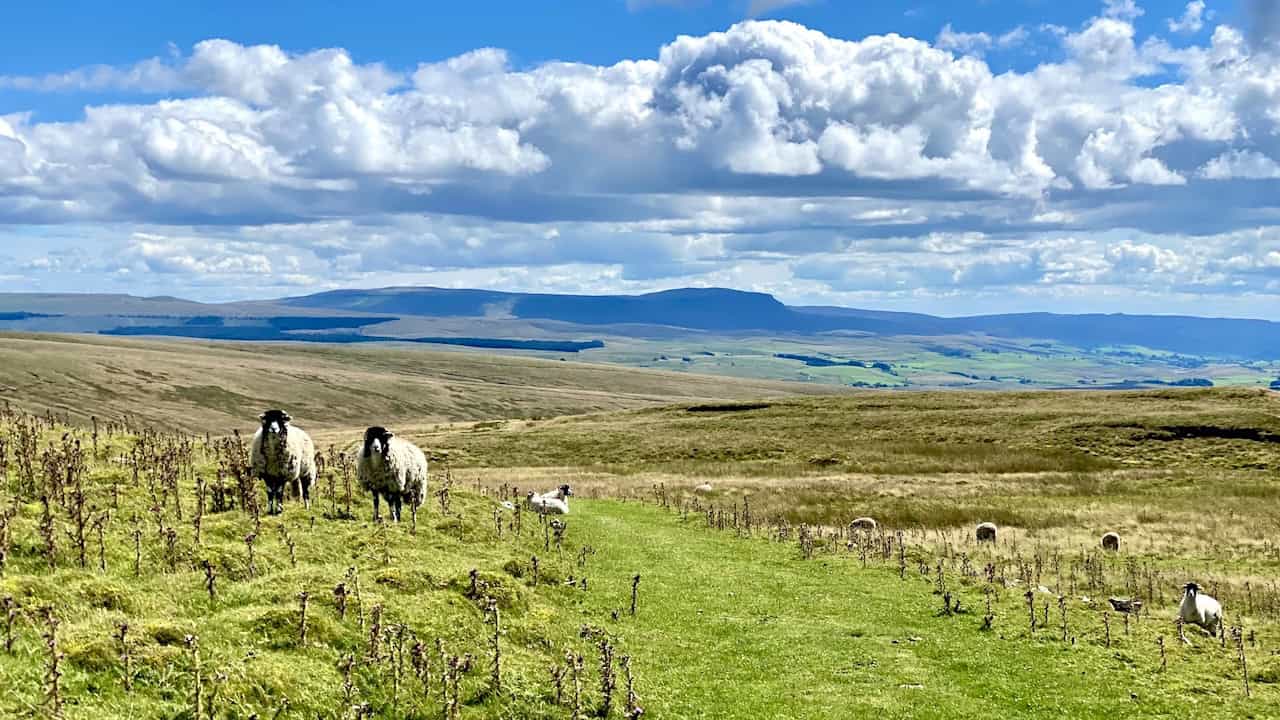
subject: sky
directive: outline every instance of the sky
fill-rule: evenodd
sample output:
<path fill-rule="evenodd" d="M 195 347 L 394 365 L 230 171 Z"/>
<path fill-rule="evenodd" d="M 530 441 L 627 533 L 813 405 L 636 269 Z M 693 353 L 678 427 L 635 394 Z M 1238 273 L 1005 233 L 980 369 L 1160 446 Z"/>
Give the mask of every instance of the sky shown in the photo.
<path fill-rule="evenodd" d="M 49 1 L 0 9 L 0 292 L 113 292 L 219 301 L 298 295 L 340 287 L 430 285 L 540 292 L 637 293 L 691 285 L 770 291 L 785 302 L 957 314 L 1034 311 L 1160 313 L 1280 318 L 1280 0 L 882 0 L 573 0 L 552 4 L 489 0 L 461 3 L 361 2 L 90 3 Z"/>

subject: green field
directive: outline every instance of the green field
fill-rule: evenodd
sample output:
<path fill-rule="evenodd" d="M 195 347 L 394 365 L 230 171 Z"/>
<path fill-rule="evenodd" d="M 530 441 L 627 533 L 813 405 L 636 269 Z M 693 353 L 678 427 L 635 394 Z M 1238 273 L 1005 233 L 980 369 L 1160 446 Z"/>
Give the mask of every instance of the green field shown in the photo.
<path fill-rule="evenodd" d="M 596 716 L 604 709 L 603 677 L 613 674 L 612 718 L 629 710 L 622 658 L 627 656 L 644 717 L 699 718 L 1273 717 L 1280 713 L 1280 514 L 1280 397 L 1256 390 L 1176 390 L 1124 393 L 865 393 L 842 397 L 745 400 L 733 384 L 677 403 L 553 418 L 520 417 L 516 409 L 490 420 L 446 423 L 406 412 L 396 429 L 440 456 L 417 527 L 371 524 L 368 496 L 347 492 L 338 453 L 358 438 L 359 425 L 318 425 L 318 439 L 332 457 L 311 513 L 292 502 L 283 517 L 253 517 L 261 484 L 238 480 L 244 451 L 220 439 L 144 432 L 141 425 L 64 428 L 10 410 L 0 421 L 0 509 L 6 507 L 0 591 L 13 648 L 0 652 L 0 717 L 194 717 L 238 718 L 449 717 L 501 717 L 568 718 L 574 715 L 572 660 L 579 656 L 579 716 Z M 1180 585 L 1194 578 L 1222 599 L 1240 644 L 1187 627 L 1185 645 L 1173 620 Z M 505 511 L 496 500 L 563 482 L 578 488 L 560 543 L 533 513 Z M 1146 610 L 1128 621 L 1105 602 L 1108 596 L 1141 598 Z M 972 525 L 988 519 L 1001 525 L 999 543 L 977 546 Z M 500 674 L 494 678 L 491 598 L 498 607 Z M 880 520 L 875 533 L 850 532 L 848 521 L 867 514 Z M 1096 549 L 1106 529 L 1124 538 L 1118 555 Z M 72 417 L 111 417 L 84 398 Z M 340 617 L 335 587 L 342 583 L 348 610 Z M 146 372 L 175 374 L 179 367 L 152 364 Z M 306 640 L 302 639 L 302 592 L 307 593 Z M 633 578 L 639 574 L 636 614 L 631 616 Z M 217 576 L 211 597 L 204 563 Z M 49 616 L 58 624 L 50 649 Z"/>

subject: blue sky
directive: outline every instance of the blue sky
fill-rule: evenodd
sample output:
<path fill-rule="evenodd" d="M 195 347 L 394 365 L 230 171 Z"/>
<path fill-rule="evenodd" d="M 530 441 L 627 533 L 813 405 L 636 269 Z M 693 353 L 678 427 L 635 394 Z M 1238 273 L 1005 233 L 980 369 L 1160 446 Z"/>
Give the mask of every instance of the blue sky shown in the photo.
<path fill-rule="evenodd" d="M 389 284 L 429 284 L 556 292 L 637 292 L 688 285 L 729 286 L 773 292 L 786 301 L 956 313 L 1039 310 L 1172 312 L 1280 318 L 1280 61 L 1280 10 L 1272 0 L 1170 2 L 1007 0 L 888 2 L 752 0 L 588 0 L 549 4 L 475 1 L 467 3 L 310 2 L 202 3 L 31 3 L 5 8 L 0 63 L 0 291 L 96 290 L 220 300 Z"/>

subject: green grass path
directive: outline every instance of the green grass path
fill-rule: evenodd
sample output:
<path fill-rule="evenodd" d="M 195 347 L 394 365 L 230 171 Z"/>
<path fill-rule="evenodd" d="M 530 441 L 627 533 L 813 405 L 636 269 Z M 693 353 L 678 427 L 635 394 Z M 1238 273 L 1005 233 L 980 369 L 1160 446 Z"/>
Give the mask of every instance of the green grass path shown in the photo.
<path fill-rule="evenodd" d="M 1255 699 L 1243 703 L 1232 654 L 1200 638 L 1195 649 L 1170 648 L 1170 670 L 1160 674 L 1158 650 L 1153 640 L 1117 638 L 1111 651 L 1098 644 L 1101 617 L 1076 608 L 1073 620 L 1093 631 L 1072 646 L 1062 644 L 1055 598 L 1050 627 L 1027 639 L 1025 607 L 1019 593 L 1010 589 L 998 611 L 994 632 L 981 632 L 982 594 L 976 587 L 962 593 L 970 613 L 940 618 L 941 602 L 913 565 L 905 582 L 898 579 L 896 566 L 861 567 L 857 556 L 820 556 L 803 561 L 796 545 L 742 540 L 704 528 L 695 515 L 684 528 L 675 516 L 633 503 L 579 502 L 570 521 L 574 539 L 600 548 L 592 576 L 605 572 L 609 579 L 596 585 L 587 604 L 599 614 L 628 605 L 630 573 L 642 573 L 639 617 L 622 621 L 618 630 L 638 662 L 652 718 L 961 718 L 1273 717 L 1280 713 L 1272 688 L 1255 686 Z"/>

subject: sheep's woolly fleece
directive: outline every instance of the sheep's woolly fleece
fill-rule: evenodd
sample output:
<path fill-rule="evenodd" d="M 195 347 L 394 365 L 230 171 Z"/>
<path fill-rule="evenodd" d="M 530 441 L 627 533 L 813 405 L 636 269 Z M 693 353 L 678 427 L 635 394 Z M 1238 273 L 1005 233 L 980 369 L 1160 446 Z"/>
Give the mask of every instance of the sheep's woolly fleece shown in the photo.
<path fill-rule="evenodd" d="M 376 454 L 366 457 L 363 453 L 363 445 L 358 453 L 357 476 L 361 487 L 372 492 L 387 494 L 410 495 L 416 493 L 419 499 L 424 498 L 427 488 L 429 467 L 427 458 L 421 449 L 412 443 L 397 437 L 391 437 L 384 464 Z"/>

